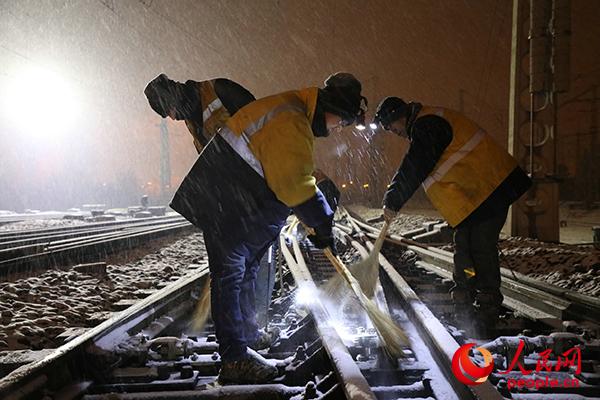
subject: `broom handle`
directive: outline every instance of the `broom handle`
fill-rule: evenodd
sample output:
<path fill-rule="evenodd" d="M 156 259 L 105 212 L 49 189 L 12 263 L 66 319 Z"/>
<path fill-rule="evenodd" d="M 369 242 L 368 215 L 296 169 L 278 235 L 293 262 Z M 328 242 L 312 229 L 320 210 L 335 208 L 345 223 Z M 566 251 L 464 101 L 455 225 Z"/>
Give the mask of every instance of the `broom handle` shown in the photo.
<path fill-rule="evenodd" d="M 323 251 L 326 256 L 333 265 L 337 271 L 349 285 L 361 303 L 364 303 L 367 299 L 366 295 L 363 292 L 358 281 L 351 274 L 348 269 L 340 259 L 336 256 L 333 253 L 329 247 L 326 247 Z"/>
<path fill-rule="evenodd" d="M 351 287 L 356 294 L 360 298 L 359 292 L 364 296 L 357 281 L 351 274 L 347 268 L 344 264 L 338 257 L 334 255 L 330 247 L 329 246 L 323 249 L 324 253 L 336 270 L 342 277 Z M 296 218 L 296 221 L 299 221 L 303 226 L 308 235 L 314 235 L 315 233 L 314 229 L 310 227 L 303 223 L 300 219 Z"/>
<path fill-rule="evenodd" d="M 431 246 L 426 245 L 422 243 L 404 237 L 397 234 L 394 238 L 391 237 L 386 239 L 392 242 L 399 242 L 408 245 L 410 245 L 425 249 L 429 249 Z M 387 236 L 387 231 L 389 227 L 384 225 L 381 230 L 376 229 L 371 227 L 364 223 L 355 219 L 354 217 L 350 216 L 354 224 L 368 228 L 367 230 L 371 231 L 372 233 L 367 235 L 373 235 L 377 234 L 381 235 L 381 231 L 386 230 L 386 234 L 383 236 Z"/>
<path fill-rule="evenodd" d="M 374 248 L 377 249 L 381 249 L 382 245 L 386 238 L 389 227 L 389 222 L 385 221 L 377 238 L 375 242 Z"/>

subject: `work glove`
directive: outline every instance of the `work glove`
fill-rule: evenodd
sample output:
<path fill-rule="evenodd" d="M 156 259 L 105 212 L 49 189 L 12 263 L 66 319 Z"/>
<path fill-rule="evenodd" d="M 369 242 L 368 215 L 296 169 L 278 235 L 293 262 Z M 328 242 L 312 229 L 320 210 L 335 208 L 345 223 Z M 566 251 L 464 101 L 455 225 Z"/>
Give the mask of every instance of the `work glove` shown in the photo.
<path fill-rule="evenodd" d="M 383 208 L 383 216 L 385 221 L 389 224 L 391 224 L 393 220 L 394 220 L 398 213 L 398 211 L 391 209 L 385 206 Z"/>
<path fill-rule="evenodd" d="M 335 244 L 333 235 L 332 230 L 332 224 L 333 223 L 329 222 L 314 228 L 314 234 L 309 235 L 307 236 L 314 246 L 320 249 L 330 248 L 333 254 L 336 254 Z"/>

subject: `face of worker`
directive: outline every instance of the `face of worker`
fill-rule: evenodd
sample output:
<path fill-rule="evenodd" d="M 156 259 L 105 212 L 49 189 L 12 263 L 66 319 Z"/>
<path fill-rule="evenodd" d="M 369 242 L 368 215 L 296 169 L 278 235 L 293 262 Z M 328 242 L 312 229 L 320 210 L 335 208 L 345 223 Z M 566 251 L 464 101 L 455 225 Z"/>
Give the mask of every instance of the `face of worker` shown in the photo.
<path fill-rule="evenodd" d="M 174 120 L 185 120 L 191 117 L 195 108 L 199 107 L 197 97 L 191 96 L 189 92 L 186 92 L 185 87 L 183 84 L 176 83 L 171 86 L 169 91 L 165 92 L 162 99 L 167 116 Z"/>
<path fill-rule="evenodd" d="M 406 117 L 403 117 L 393 122 L 388 126 L 387 125 L 386 130 L 390 131 L 406 139 L 409 139 L 406 129 Z"/>
<path fill-rule="evenodd" d="M 178 120 L 178 115 L 176 110 L 174 107 L 170 107 L 167 113 L 167 116 L 172 119 L 174 120 Z"/>
<path fill-rule="evenodd" d="M 194 105 L 190 103 L 185 99 L 184 99 L 175 104 L 170 104 L 167 109 L 167 116 L 174 120 L 185 120 L 191 118 L 193 114 L 193 109 Z"/>
<path fill-rule="evenodd" d="M 343 118 L 335 114 L 329 113 L 330 112 L 325 112 L 325 118 L 326 126 L 329 136 L 333 133 L 339 133 L 342 129 L 344 126 Z"/>

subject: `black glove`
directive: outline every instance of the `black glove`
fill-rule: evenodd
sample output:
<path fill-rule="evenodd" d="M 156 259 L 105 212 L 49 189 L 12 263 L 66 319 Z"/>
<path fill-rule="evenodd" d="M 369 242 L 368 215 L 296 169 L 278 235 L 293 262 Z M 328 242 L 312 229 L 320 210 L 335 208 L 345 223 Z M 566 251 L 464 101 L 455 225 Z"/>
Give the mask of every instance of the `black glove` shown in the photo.
<path fill-rule="evenodd" d="M 334 254 L 336 254 L 335 244 L 333 235 L 332 230 L 332 223 L 328 222 L 319 226 L 314 229 L 315 234 L 307 236 L 314 246 L 320 249 L 324 249 L 329 247 Z"/>

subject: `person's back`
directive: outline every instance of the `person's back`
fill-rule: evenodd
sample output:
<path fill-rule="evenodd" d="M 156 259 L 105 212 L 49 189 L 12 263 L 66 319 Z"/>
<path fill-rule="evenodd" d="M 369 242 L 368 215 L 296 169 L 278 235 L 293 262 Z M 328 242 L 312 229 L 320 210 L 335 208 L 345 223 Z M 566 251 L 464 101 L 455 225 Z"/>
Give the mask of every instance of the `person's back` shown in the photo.
<path fill-rule="evenodd" d="M 432 127 L 435 123 L 430 119 L 437 117 L 446 121 L 451 128 L 451 139 L 436 162 L 434 167 L 422 184 L 423 188 L 433 204 L 453 227 L 463 222 L 476 212 L 481 213 L 479 209 L 485 202 L 492 203 L 498 208 L 506 208 L 519 198 L 529 186 L 529 181 L 515 159 L 503 148 L 479 125 L 458 111 L 438 106 L 422 106 L 413 124 L 413 135 L 421 134 L 425 131 L 435 131 Z M 510 194 L 501 189 L 506 186 L 516 187 Z M 428 122 L 422 123 L 425 118 L 430 118 Z"/>
<path fill-rule="evenodd" d="M 164 118 L 168 116 L 176 120 L 184 120 L 188 129 L 194 140 L 194 145 L 199 153 L 225 123 L 230 116 L 235 114 L 239 109 L 256 99 L 251 92 L 238 83 L 226 78 L 218 78 L 202 81 L 189 80 L 184 83 L 171 80 L 165 74 L 161 74 L 151 81 L 146 87 L 144 92 L 152 109 Z"/>
<path fill-rule="evenodd" d="M 258 383 L 270 381 L 277 373 L 277 369 L 248 352 L 247 348 L 260 343 L 255 311 L 255 281 L 260 257 L 277 236 L 287 217 L 291 208 L 302 221 L 316 230 L 309 238 L 318 248 L 333 247 L 332 222 L 333 214 L 311 174 L 314 168 L 312 156 L 314 138 L 328 134 L 364 115 L 360 84 L 351 74 L 335 74 L 326 81 L 325 89 L 310 88 L 287 92 L 254 101 L 246 105 L 226 121 L 202 150 L 196 162 L 176 192 L 171 206 L 193 223 L 203 229 L 204 239 L 209 257 L 212 315 L 216 330 L 222 362 L 219 378 L 221 382 L 244 383 Z"/>
<path fill-rule="evenodd" d="M 476 310 L 481 315 L 482 326 L 494 321 L 498 314 L 502 300 L 497 243 L 500 231 L 507 217 L 508 207 L 530 187 L 531 181 L 512 156 L 500 146 L 477 124 L 459 112 L 441 107 L 429 107 L 416 103 L 407 103 L 396 97 L 390 97 L 383 100 L 378 107 L 375 121 L 386 129 L 409 139 L 411 144 L 384 197 L 384 216 L 389 223 L 421 184 L 434 205 L 455 230 L 454 280 L 456 285 L 452 290 L 452 296 L 457 306 L 457 314 L 462 314 L 475 301 Z M 474 272 L 474 278 L 467 280 L 465 271 Z"/>

